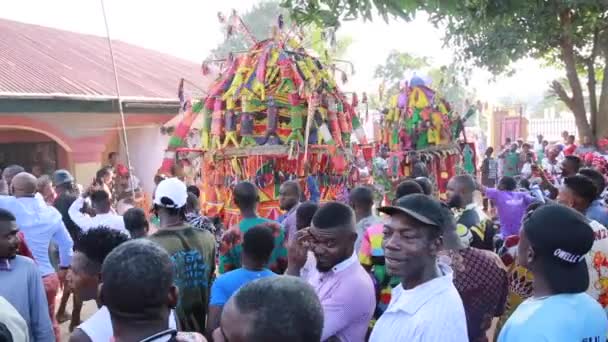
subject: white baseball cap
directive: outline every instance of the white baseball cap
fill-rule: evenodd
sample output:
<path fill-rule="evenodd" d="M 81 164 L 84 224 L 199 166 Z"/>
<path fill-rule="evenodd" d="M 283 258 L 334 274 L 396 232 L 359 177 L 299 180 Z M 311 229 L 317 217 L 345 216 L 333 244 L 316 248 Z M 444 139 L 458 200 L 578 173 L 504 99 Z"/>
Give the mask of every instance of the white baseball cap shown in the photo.
<path fill-rule="evenodd" d="M 180 208 L 186 205 L 188 195 L 187 194 L 187 188 L 185 184 L 177 178 L 169 178 L 164 180 L 159 183 L 155 191 L 154 204 L 167 208 Z"/>

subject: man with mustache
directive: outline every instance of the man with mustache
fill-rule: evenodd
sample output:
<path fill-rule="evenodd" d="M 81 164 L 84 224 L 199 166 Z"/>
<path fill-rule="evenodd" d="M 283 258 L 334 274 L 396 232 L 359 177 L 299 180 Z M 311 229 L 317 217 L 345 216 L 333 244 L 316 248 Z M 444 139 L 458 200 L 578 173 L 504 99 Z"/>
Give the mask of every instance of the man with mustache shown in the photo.
<path fill-rule="evenodd" d="M 391 301 L 387 309 L 376 323 L 370 338 L 369 342 L 398 341 L 432 341 L 455 342 L 468 341 L 466 318 L 462 300 L 453 283 L 453 272 L 451 268 L 438 260 L 438 255 L 443 245 L 443 232 L 446 225 L 453 224 L 453 217 L 449 209 L 438 201 L 428 196 L 420 194 L 413 194 L 400 198 L 393 206 L 380 208 L 379 211 L 389 215 L 389 220 L 385 223 L 383 247 L 387 270 L 389 274 L 400 278 L 400 284 L 393 289 Z"/>

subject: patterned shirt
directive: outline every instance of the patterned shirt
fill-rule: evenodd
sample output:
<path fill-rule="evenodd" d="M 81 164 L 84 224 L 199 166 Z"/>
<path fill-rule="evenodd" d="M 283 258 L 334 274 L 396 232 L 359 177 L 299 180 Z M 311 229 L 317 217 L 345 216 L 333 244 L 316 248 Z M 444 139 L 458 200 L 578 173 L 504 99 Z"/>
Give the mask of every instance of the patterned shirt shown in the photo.
<path fill-rule="evenodd" d="M 285 246 L 285 233 L 281 226 L 276 222 L 263 218 L 257 217 L 244 219 L 237 225 L 232 227 L 224 233 L 220 244 L 219 273 L 222 274 L 241 267 L 241 259 L 243 235 L 250 229 L 255 226 L 264 224 L 273 230 L 273 234 L 275 238 L 275 246 L 270 258 L 268 268 L 275 273 L 279 274 L 283 274 L 287 267 L 287 250 Z"/>
<path fill-rule="evenodd" d="M 364 235 L 359 252 L 359 260 L 362 265 L 370 270 L 373 277 L 376 294 L 376 301 L 377 305 L 375 310 L 374 317 L 369 326 L 374 326 L 375 321 L 379 318 L 389 305 L 393 288 L 400 284 L 399 278 L 389 276 L 386 269 L 385 264 L 384 251 L 382 247 L 383 235 L 383 224 L 376 224 L 367 228 Z"/>
<path fill-rule="evenodd" d="M 442 258 L 448 257 L 443 261 L 450 265 L 454 273 L 454 284 L 463 301 L 467 319 L 467 329 L 470 342 L 487 342 L 486 332 L 491 326 L 492 318 L 503 315 L 508 291 L 507 272 L 505 266 L 497 255 L 491 252 L 473 248 L 466 248 L 458 251 L 451 250 L 442 252 Z"/>
<path fill-rule="evenodd" d="M 217 229 L 213 223 L 208 217 L 204 216 L 194 213 L 188 213 L 185 215 L 187 221 L 192 227 L 196 229 L 205 230 L 211 233 L 215 237 L 216 243 L 216 247 L 219 248 L 219 244 L 221 240 L 222 232 L 218 229 Z"/>
<path fill-rule="evenodd" d="M 329 272 L 321 273 L 315 267 L 305 278 L 314 289 L 321 302 L 324 315 L 324 326 L 321 340 L 325 341 L 331 337 L 336 337 L 342 342 L 357 342 L 364 341 L 368 328 L 368 324 L 373 315 L 375 304 L 374 287 L 371 279 L 365 270 L 357 261 L 357 257 L 355 254 L 332 268 Z"/>
<path fill-rule="evenodd" d="M 381 219 L 379 217 L 372 215 L 369 216 L 364 218 L 359 221 L 356 225 L 357 239 L 355 243 L 355 252 L 358 252 L 360 250 L 363 238 L 365 233 L 368 228 L 369 227 L 376 224 L 381 223 Z"/>

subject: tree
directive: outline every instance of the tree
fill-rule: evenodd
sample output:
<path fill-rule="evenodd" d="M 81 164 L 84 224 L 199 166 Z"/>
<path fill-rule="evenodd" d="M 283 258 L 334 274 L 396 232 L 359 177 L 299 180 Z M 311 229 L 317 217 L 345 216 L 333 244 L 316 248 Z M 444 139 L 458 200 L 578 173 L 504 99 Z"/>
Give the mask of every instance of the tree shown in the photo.
<path fill-rule="evenodd" d="M 445 42 L 458 50 L 460 59 L 472 62 L 477 66 L 484 67 L 496 74 L 508 72 L 513 61 L 528 57 L 544 59 L 564 68 L 568 82 L 554 81 L 551 87 L 554 94 L 572 111 L 580 133 L 591 137 L 608 135 L 608 2 L 604 0 L 548 0 L 542 1 L 520 0 L 506 1 L 500 0 L 434 1 L 401 0 L 283 0 L 282 5 L 290 10 L 293 18 L 300 22 L 315 22 L 325 25 L 338 26 L 340 19 L 354 19 L 361 17 L 371 21 L 375 9 L 386 21 L 391 15 L 409 20 L 420 10 L 430 13 L 432 22 L 445 28 Z M 589 106 L 585 105 L 585 95 L 589 96 Z M 585 78 L 586 82 L 581 82 L 581 77 Z"/>
<path fill-rule="evenodd" d="M 288 14 L 276 1 L 264 1 L 252 7 L 249 11 L 242 15 L 242 20 L 254 37 L 259 41 L 270 37 L 272 26 L 276 24 L 280 14 L 283 14 L 288 24 L 289 19 Z M 231 52 L 247 50 L 251 44 L 244 35 L 234 31 L 230 36 L 215 49 L 212 51 L 212 55 L 217 58 L 225 58 Z"/>
<path fill-rule="evenodd" d="M 336 38 L 334 29 L 325 27 L 312 23 L 303 27 L 304 46 L 311 49 L 317 53 L 323 62 L 330 63 L 331 59 L 339 58 L 344 55 L 352 42 L 352 38 L 347 36 Z M 279 15 L 283 15 L 285 23 L 286 30 L 290 30 L 291 24 L 291 19 L 288 12 L 279 5 L 278 1 L 264 1 L 252 7 L 249 11 L 242 15 L 242 20 L 249 31 L 258 41 L 266 39 L 271 36 L 272 28 L 277 22 Z M 251 45 L 251 43 L 246 36 L 238 32 L 233 32 L 225 41 L 212 51 L 212 55 L 216 58 L 226 58 L 230 52 L 247 50 Z M 293 32 L 294 35 L 300 32 Z"/>

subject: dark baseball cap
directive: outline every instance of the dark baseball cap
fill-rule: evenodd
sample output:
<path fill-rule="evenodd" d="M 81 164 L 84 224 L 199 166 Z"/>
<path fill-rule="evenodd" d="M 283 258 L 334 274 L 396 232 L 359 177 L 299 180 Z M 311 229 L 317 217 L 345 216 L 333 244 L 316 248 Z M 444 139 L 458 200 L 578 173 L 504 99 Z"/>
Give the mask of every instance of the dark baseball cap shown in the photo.
<path fill-rule="evenodd" d="M 540 207 L 524 219 L 522 228 L 534 251 L 537 256 L 543 257 L 544 274 L 553 290 L 558 293 L 577 293 L 586 291 L 589 286 L 589 273 L 585 258 L 593 246 L 595 234 L 587 219 L 583 215 L 572 209 L 561 205 L 552 204 Z"/>
<path fill-rule="evenodd" d="M 52 176 L 52 181 L 54 186 L 56 186 L 67 183 L 71 183 L 75 181 L 73 177 L 70 173 L 69 171 L 62 169 L 55 171 Z"/>
<path fill-rule="evenodd" d="M 391 206 L 379 207 L 379 212 L 389 215 L 404 214 L 424 224 L 436 227 L 440 229 L 444 229 L 446 225 L 450 223 L 453 218 L 451 213 L 448 207 L 433 197 L 422 194 L 410 194 L 400 198 Z"/>

